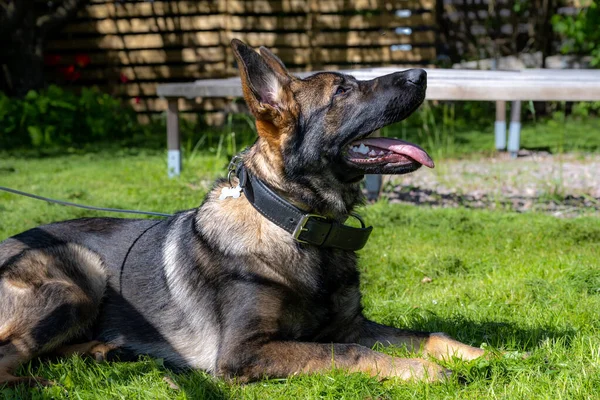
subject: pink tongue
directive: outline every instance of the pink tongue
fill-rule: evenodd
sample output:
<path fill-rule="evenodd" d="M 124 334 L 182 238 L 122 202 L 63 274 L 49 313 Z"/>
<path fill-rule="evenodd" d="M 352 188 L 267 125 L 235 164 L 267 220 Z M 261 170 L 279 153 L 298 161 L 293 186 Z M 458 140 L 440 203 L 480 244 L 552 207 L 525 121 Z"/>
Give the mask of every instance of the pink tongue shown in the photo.
<path fill-rule="evenodd" d="M 397 139 L 385 138 L 367 138 L 353 143 L 360 145 L 361 142 L 366 146 L 372 146 L 388 150 L 398 154 L 406 156 L 430 168 L 434 168 L 434 162 L 430 157 L 423 149 L 416 145 L 408 142 Z"/>

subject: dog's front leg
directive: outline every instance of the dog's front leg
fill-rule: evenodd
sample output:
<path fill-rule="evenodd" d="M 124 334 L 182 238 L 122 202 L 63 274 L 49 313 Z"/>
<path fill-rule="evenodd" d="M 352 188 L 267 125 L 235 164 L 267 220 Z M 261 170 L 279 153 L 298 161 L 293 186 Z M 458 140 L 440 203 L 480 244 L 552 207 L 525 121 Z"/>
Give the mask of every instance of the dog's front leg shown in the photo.
<path fill-rule="evenodd" d="M 377 343 L 388 345 L 405 346 L 409 351 L 416 352 L 421 351 L 425 354 L 440 359 L 448 359 L 452 357 L 456 357 L 466 360 L 471 360 L 479 357 L 484 354 L 484 350 L 467 345 L 453 339 L 444 333 L 432 333 L 407 331 L 379 324 L 369 320 L 365 320 L 362 326 L 360 337 L 357 341 L 360 344 L 367 347 L 372 347 Z"/>
<path fill-rule="evenodd" d="M 405 359 L 390 356 L 356 344 L 338 344 L 316 343 L 284 341 L 273 341 L 256 347 L 247 345 L 242 349 L 232 350 L 230 354 L 223 357 L 218 364 L 218 374 L 225 377 L 243 382 L 251 381 L 267 377 L 272 378 L 279 378 L 304 373 L 325 372 L 334 368 L 344 369 L 350 372 L 362 372 L 372 376 L 382 378 L 397 377 L 403 380 L 437 381 L 447 376 L 448 371 L 436 364 L 422 359 Z"/>

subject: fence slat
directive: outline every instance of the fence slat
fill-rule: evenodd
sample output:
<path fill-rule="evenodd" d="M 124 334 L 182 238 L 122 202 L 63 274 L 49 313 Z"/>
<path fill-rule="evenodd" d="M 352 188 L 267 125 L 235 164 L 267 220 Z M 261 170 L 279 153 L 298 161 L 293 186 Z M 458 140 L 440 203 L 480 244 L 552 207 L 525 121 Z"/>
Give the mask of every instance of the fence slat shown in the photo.
<path fill-rule="evenodd" d="M 129 65 L 152 64 L 181 63 L 213 63 L 225 60 L 224 53 L 220 47 L 205 47 L 196 49 L 190 48 L 183 48 L 180 50 L 165 50 L 155 49 L 126 51 L 116 50 L 109 50 L 102 53 L 93 53 L 89 54 L 91 61 L 90 65 Z M 63 56 L 61 62 L 67 65 L 72 64 L 76 64 L 76 56 Z"/>
<path fill-rule="evenodd" d="M 248 15 L 244 16 L 236 15 L 229 15 L 228 20 L 229 28 L 234 31 L 292 31 L 305 30 L 309 29 L 309 18 L 305 15 L 289 15 L 277 16 L 255 15 Z"/>
<path fill-rule="evenodd" d="M 72 50 L 79 50 L 83 52 L 87 49 L 132 50 L 183 47 L 193 48 L 200 47 L 218 46 L 220 43 L 220 36 L 219 32 L 184 32 L 182 33 L 153 33 L 137 35 L 101 35 L 91 38 L 79 38 L 54 40 L 48 43 L 47 49 L 51 51 Z"/>
<path fill-rule="evenodd" d="M 221 12 L 225 12 L 224 8 L 226 7 L 228 13 L 233 14 L 262 14 L 285 13 L 305 13 L 309 11 L 308 0 L 282 0 L 278 1 L 260 0 L 225 0 L 221 2 Z"/>
<path fill-rule="evenodd" d="M 324 29 L 336 30 L 345 29 L 373 29 L 422 26 L 432 26 L 436 23 L 433 14 L 429 13 L 414 14 L 409 17 L 399 17 L 392 13 L 384 13 L 377 16 L 367 15 L 345 15 L 323 14 L 319 15 L 317 19 L 317 29 Z"/>
<path fill-rule="evenodd" d="M 313 8 L 314 11 L 325 13 L 332 13 L 348 11 L 355 11 L 378 10 L 392 11 L 400 9 L 433 9 L 435 6 L 435 0 L 355 0 L 351 1 L 343 0 L 328 0 L 326 1 L 319 1 Z"/>
<path fill-rule="evenodd" d="M 386 64 L 407 61 L 429 61 L 435 58 L 435 49 L 431 47 L 425 48 L 416 48 L 409 51 L 394 51 L 388 46 L 386 47 L 356 48 L 338 49 L 321 49 L 321 58 L 324 63 L 355 62 L 378 64 Z"/>
<path fill-rule="evenodd" d="M 431 44 L 435 43 L 435 35 L 434 31 L 417 31 L 407 35 L 399 35 L 393 30 L 384 30 L 376 32 L 368 31 L 329 32 L 318 35 L 315 42 L 320 46 L 325 46 L 329 47 L 338 46 L 386 46 L 397 44 Z"/>
<path fill-rule="evenodd" d="M 77 14 L 77 18 L 88 19 L 124 18 L 165 16 L 184 15 L 209 14 L 217 13 L 219 10 L 218 1 L 158 1 L 150 2 L 120 3 L 116 2 L 104 4 L 92 4 L 82 10 Z"/>
<path fill-rule="evenodd" d="M 217 30 L 222 27 L 223 19 L 221 15 L 204 15 L 202 16 L 161 17 L 153 18 L 137 18 L 113 20 L 109 19 L 85 22 L 77 22 L 67 25 L 63 32 L 84 33 L 117 34 L 134 33 L 185 31 L 206 31 Z"/>
<path fill-rule="evenodd" d="M 129 81 L 158 81 L 163 82 L 171 80 L 174 81 L 190 81 L 207 78 L 224 77 L 225 62 L 206 64 L 173 65 L 137 66 L 118 66 L 86 69 L 82 71 L 81 76 L 73 85 L 86 85 L 90 82 L 98 83 L 99 81 L 119 86 L 123 84 L 122 75 Z"/>

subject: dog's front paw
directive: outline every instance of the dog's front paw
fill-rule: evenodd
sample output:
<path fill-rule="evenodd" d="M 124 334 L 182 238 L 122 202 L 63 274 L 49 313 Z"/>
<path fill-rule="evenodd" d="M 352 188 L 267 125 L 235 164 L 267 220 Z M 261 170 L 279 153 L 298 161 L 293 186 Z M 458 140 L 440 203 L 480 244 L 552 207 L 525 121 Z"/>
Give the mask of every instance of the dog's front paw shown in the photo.
<path fill-rule="evenodd" d="M 394 358 L 394 376 L 406 381 L 413 381 L 436 382 L 443 381 L 449 378 L 453 372 L 441 366 L 429 361 L 421 359 L 402 359 Z"/>

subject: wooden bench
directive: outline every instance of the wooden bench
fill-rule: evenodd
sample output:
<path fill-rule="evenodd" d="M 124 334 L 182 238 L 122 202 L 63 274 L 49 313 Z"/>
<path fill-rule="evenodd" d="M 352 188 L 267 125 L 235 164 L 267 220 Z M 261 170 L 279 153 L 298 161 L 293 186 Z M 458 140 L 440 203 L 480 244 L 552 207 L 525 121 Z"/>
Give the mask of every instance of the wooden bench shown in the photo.
<path fill-rule="evenodd" d="M 498 150 L 506 149 L 515 157 L 519 149 L 521 101 L 600 101 L 600 70 L 560 70 L 538 69 L 515 71 L 499 71 L 440 69 L 427 69 L 428 77 L 427 100 L 453 100 L 462 101 L 471 100 L 496 102 L 495 144 Z M 199 97 L 242 97 L 240 78 L 200 80 L 188 83 L 163 84 L 158 86 L 156 94 L 168 100 L 167 120 L 168 166 L 169 177 L 179 175 L 181 168 L 178 104 L 178 98 L 193 99 Z M 360 80 L 367 80 L 401 70 L 397 68 L 386 67 L 345 71 Z M 371 176 L 367 181 L 367 190 L 372 193 L 379 190 L 380 178 Z M 512 102 L 508 143 L 506 137 L 506 101 Z M 304 77 L 314 74 L 305 72 L 294 74 L 299 77 Z"/>

